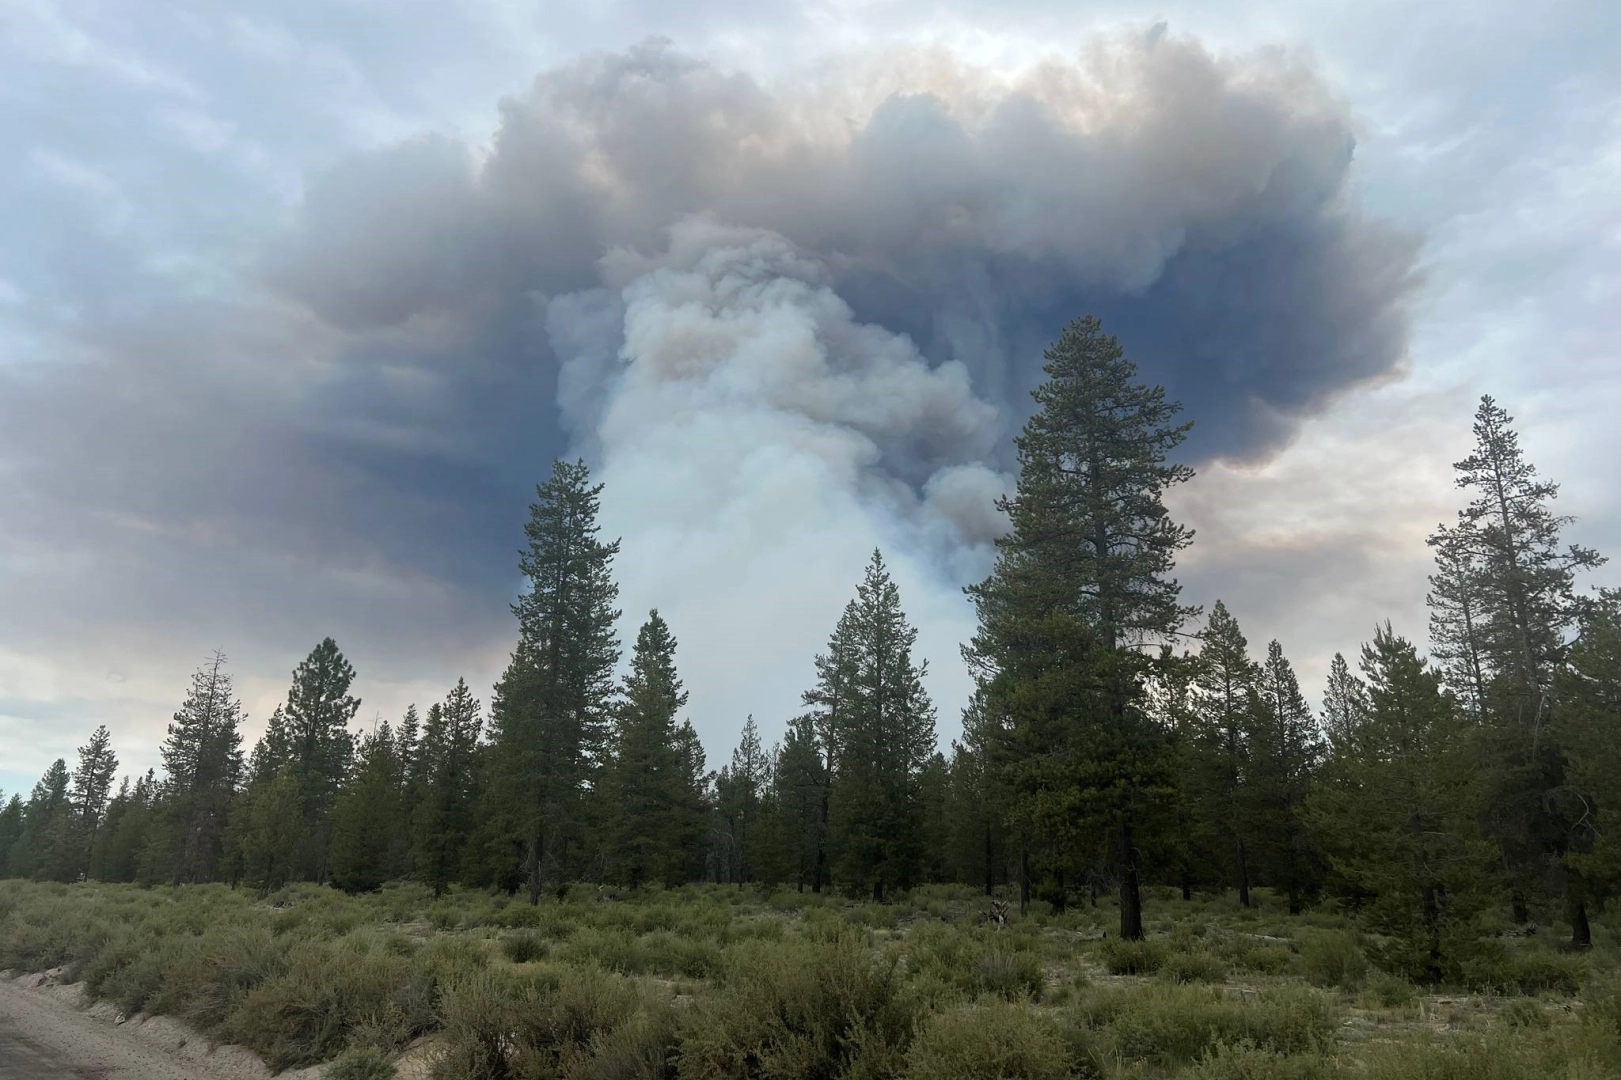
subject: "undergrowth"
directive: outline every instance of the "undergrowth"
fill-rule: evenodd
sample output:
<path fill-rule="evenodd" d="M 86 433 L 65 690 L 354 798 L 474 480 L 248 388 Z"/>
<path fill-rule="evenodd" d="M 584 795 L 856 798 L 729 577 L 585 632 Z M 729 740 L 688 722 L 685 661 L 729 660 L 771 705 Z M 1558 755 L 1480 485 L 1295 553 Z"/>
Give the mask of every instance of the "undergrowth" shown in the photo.
<path fill-rule="evenodd" d="M 174 889 L 0 881 L 0 968 L 17 973 L 52 969 L 127 1013 L 170 1014 L 215 1040 L 246 1044 L 277 1070 L 327 1062 L 330 1080 L 386 1080 L 402 1050 L 428 1036 L 437 1080 L 1246 1080 L 1517 1080 L 1554 1075 L 1580 1080 L 1621 1075 L 1621 978 L 1606 946 L 1586 956 L 1560 952 L 1544 941 L 1486 939 L 1461 962 L 1450 986 L 1419 986 L 1379 963 L 1390 951 L 1332 910 L 1291 917 L 1269 898 L 1246 910 L 1222 897 L 1151 896 L 1145 942 L 1113 939 L 1108 905 L 1057 911 L 1039 902 L 1002 928 L 978 918 L 985 901 L 969 890 L 930 886 L 884 906 L 810 894 L 713 886 L 630 893 L 604 903 L 587 887 L 535 906 L 505 894 L 454 890 L 440 897 L 408 883 L 360 897 L 302 884 L 265 896 L 214 885 Z"/>

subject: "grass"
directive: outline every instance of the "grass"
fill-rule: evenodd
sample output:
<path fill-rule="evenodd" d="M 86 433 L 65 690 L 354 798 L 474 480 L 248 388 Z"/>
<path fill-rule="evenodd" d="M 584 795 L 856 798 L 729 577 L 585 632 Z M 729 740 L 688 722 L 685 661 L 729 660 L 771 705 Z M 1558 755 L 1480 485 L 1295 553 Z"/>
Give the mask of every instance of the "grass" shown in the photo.
<path fill-rule="evenodd" d="M 1269 896 L 1248 910 L 1223 897 L 1149 896 L 1146 942 L 1123 942 L 1104 935 L 1114 921 L 1108 905 L 1054 911 L 1040 902 L 999 930 L 978 920 L 985 901 L 969 889 L 929 886 L 882 907 L 833 897 L 714 886 L 634 893 L 603 903 L 586 887 L 536 906 L 501 894 L 454 890 L 440 898 L 409 884 L 358 897 L 303 884 L 263 897 L 218 886 L 152 888 L 0 882 L 0 968 L 18 972 L 54 969 L 125 1011 L 170 1014 L 213 1038 L 248 1045 L 277 1070 L 328 1062 L 331 1080 L 385 1080 L 403 1050 L 427 1036 L 438 1080 L 978 1080 L 1443 1080 L 1621 1076 L 1621 968 L 1601 921 L 1598 950 L 1578 957 L 1536 940 L 1488 940 L 1460 966 L 1455 986 L 1420 987 L 1376 964 L 1382 948 L 1331 910 L 1291 917 Z"/>

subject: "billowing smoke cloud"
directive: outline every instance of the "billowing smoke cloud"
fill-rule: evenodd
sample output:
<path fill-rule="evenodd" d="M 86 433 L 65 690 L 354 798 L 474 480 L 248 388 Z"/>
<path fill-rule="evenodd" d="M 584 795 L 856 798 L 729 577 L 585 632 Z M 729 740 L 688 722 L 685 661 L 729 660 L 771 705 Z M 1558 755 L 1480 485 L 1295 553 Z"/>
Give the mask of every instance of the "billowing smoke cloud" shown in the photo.
<path fill-rule="evenodd" d="M 827 268 L 776 233 L 691 219 L 672 227 L 668 249 L 653 258 L 618 252 L 603 261 L 604 288 L 561 297 L 551 303 L 548 326 L 563 361 L 563 385 L 601 387 L 600 396 L 564 396 L 564 423 L 587 437 L 605 486 L 604 527 L 626 545 L 618 576 L 635 618 L 656 602 L 689 644 L 682 661 L 689 680 L 706 690 L 706 707 L 740 720 L 742 712 L 769 704 L 776 720 L 791 707 L 809 658 L 822 644 L 863 563 L 875 546 L 885 548 L 916 603 L 929 607 L 931 644 L 949 649 L 966 629 L 964 604 L 941 585 L 983 569 L 994 528 L 992 502 L 1011 482 L 983 466 L 999 436 L 998 410 L 974 395 L 966 368 L 955 360 L 931 367 L 908 338 L 855 319 L 850 307 L 830 288 Z"/>
<path fill-rule="evenodd" d="M 1279 54 L 1226 59 L 1158 33 L 1100 43 L 1078 64 L 1051 63 L 1008 78 L 929 52 L 837 66 L 819 80 L 775 91 L 652 42 L 622 55 L 595 57 L 541 76 L 529 94 L 507 102 L 491 155 L 475 169 L 466 150 L 445 142 L 418 143 L 342 169 L 313 191 L 302 230 L 281 254 L 276 279 L 332 323 L 374 329 L 444 313 L 507 312 L 512 296 L 553 297 L 594 283 L 597 261 L 608 248 L 658 249 L 673 222 L 700 212 L 728 224 L 771 228 L 820 258 L 860 318 L 910 335 L 932 362 L 954 359 L 968 366 L 978 392 L 1019 412 L 1039 367 L 1041 347 L 1077 312 L 1099 312 L 1149 373 L 1191 406 L 1201 454 L 1260 455 L 1340 390 L 1389 373 L 1403 358 L 1413 242 L 1361 218 L 1344 196 L 1354 141 L 1349 116 L 1311 72 Z"/>
<path fill-rule="evenodd" d="M 1160 32 L 1101 41 L 1079 58 L 1008 75 L 929 50 L 852 59 L 774 86 L 653 43 L 564 65 L 505 103 L 490 147 L 434 136 L 363 154 L 310 181 L 302 207 L 265 256 L 249 295 L 141 305 L 38 330 L 68 342 L 86 368 L 13 380 L 0 391 L 0 493 L 23 508 L 1 553 L 75 550 L 131 626 L 190 588 L 208 637 L 188 623 L 181 654 L 231 642 L 240 623 L 276 628 L 278 651 L 329 631 L 374 641 L 361 671 L 406 684 L 431 660 L 497 657 L 512 632 L 504 615 L 524 498 L 554 455 L 583 453 L 608 485 L 604 525 L 626 541 L 619 568 L 628 623 L 658 604 L 680 635 L 695 717 L 712 750 L 729 745 L 744 710 L 780 724 L 873 545 L 892 556 L 949 724 L 964 685 L 957 650 L 971 619 L 958 587 L 983 571 L 999 522 L 991 501 L 1011 484 L 1011 442 L 1040 373 L 1041 350 L 1071 317 L 1095 312 L 1197 423 L 1191 454 L 1242 461 L 1268 455 L 1337 394 L 1401 369 L 1414 242 L 1362 217 L 1347 192 L 1354 140 L 1348 112 L 1308 68 L 1279 53 L 1224 58 Z M 31 604 L 78 618 L 68 598 L 84 584 L 70 569 L 29 577 Z M 161 528 L 139 567 L 117 574 L 98 555 Z M 240 593 L 232 620 L 206 615 Z"/>

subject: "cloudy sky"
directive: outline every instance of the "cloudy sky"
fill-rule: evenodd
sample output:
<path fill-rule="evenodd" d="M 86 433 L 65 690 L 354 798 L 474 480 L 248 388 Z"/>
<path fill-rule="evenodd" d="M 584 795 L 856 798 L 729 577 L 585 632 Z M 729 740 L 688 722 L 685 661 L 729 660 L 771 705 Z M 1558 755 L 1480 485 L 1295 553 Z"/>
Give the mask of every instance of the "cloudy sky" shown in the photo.
<path fill-rule="evenodd" d="M 1403 3 L 1055 3 L 1045 0 L 758 3 L 271 2 L 134 4 L 0 0 L 0 238 L 0 790 L 19 790 L 104 721 L 130 767 L 148 767 L 192 669 L 215 647 L 227 651 L 256 734 L 301 656 L 331 634 L 357 666 L 365 720 L 438 698 L 462 674 L 486 697 L 515 635 L 508 609 L 527 498 L 556 455 L 584 455 L 605 485 L 604 528 L 617 537 L 626 635 L 656 605 L 677 632 L 692 717 L 716 762 L 750 712 L 773 737 L 810 680 L 810 662 L 876 545 L 888 554 L 916 622 L 948 738 L 967 690 L 956 647 L 972 626 L 959 586 L 982 575 L 1041 349 L 1070 317 L 1093 311 L 1197 424 L 1186 451 L 1200 472 L 1173 507 L 1199 534 L 1180 571 L 1191 602 L 1227 601 L 1258 651 L 1277 636 L 1309 685 L 1384 618 L 1422 639 L 1426 533 L 1456 510 L 1448 465 L 1465 452 L 1474 400 L 1491 392 L 1517 416 L 1529 454 L 1563 489 L 1577 540 L 1621 551 L 1621 347 L 1621 6 L 1596 1 Z"/>

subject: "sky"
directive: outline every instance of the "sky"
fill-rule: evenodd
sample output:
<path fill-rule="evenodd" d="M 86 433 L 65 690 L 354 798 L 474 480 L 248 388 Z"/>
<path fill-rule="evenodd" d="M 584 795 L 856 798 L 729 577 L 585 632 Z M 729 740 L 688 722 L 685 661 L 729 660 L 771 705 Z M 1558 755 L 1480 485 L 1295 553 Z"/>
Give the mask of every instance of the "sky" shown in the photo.
<path fill-rule="evenodd" d="M 986 571 L 1042 351 L 1070 318 L 1093 312 L 1195 423 L 1185 454 L 1198 473 L 1169 503 L 1197 537 L 1177 569 L 1189 603 L 1226 601 L 1258 654 L 1276 637 L 1310 689 L 1383 620 L 1423 642 L 1427 534 L 1458 509 L 1449 464 L 1467 452 L 1474 403 L 1488 392 L 1514 413 L 1528 456 L 1561 487 L 1571 540 L 1621 552 L 1621 433 L 1621 6 L 1592 0 L 1544 3 L 1214 2 L 1137 5 L 1039 0 L 522 4 L 352 0 L 134 4 L 0 0 L 0 368 L 0 791 L 20 791 L 105 722 L 129 771 L 148 768 L 195 666 L 224 649 L 255 738 L 301 657 L 331 634 L 357 668 L 362 724 L 440 699 L 462 675 L 485 701 L 515 639 L 516 552 L 532 490 L 558 456 L 583 457 L 603 484 L 602 528 L 616 538 L 625 641 L 653 606 L 672 624 L 692 718 L 717 766 L 752 713 L 768 740 L 780 733 L 871 550 L 882 547 L 901 587 L 948 741 L 970 688 L 957 651 L 974 624 L 960 588 Z"/>

